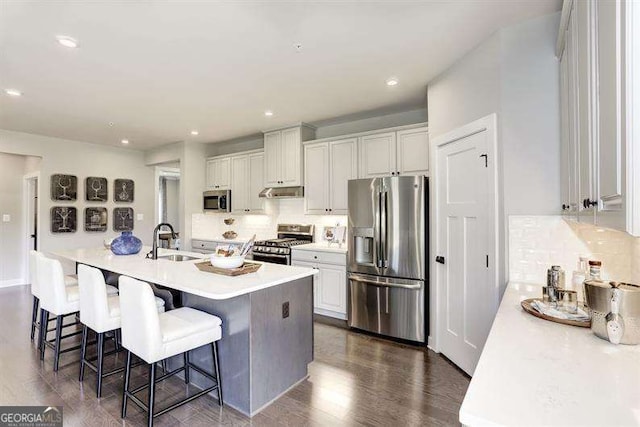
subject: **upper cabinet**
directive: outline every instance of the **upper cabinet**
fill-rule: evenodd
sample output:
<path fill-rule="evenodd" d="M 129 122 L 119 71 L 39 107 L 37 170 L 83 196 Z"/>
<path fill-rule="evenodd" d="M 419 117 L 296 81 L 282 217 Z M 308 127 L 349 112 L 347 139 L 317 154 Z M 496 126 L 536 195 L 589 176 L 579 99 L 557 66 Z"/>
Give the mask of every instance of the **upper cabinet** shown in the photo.
<path fill-rule="evenodd" d="M 626 231 L 640 236 L 640 205 L 632 190 L 638 191 L 639 158 L 632 156 L 639 150 L 637 132 L 632 132 L 631 106 L 640 100 L 633 96 L 632 71 L 640 67 L 637 42 L 632 29 L 639 24 L 639 5 L 631 1 L 587 0 L 565 1 L 557 51 L 560 58 L 562 164 L 562 211 L 585 221 Z"/>
<path fill-rule="evenodd" d="M 357 138 L 346 138 L 348 139 L 326 142 L 312 143 L 304 146 L 305 172 L 305 214 L 333 214 L 346 215 L 348 211 L 348 180 L 357 178 Z"/>
<path fill-rule="evenodd" d="M 226 190 L 231 188 L 231 159 L 228 157 L 222 157 L 220 158 L 214 158 L 206 160 L 206 185 L 208 189 L 219 190 Z"/>
<path fill-rule="evenodd" d="M 231 157 L 231 169 L 232 173 L 231 188 L 231 204 L 233 213 L 260 213 L 264 212 L 264 199 L 258 197 L 259 193 L 264 189 L 264 154 L 261 152 L 250 153 L 242 154 Z"/>
<path fill-rule="evenodd" d="M 370 178 L 401 175 L 428 175 L 429 161 L 429 152 L 428 131 L 427 127 L 421 127 L 393 132 L 369 134 L 359 137 L 360 154 L 359 158 L 359 178 Z"/>
<path fill-rule="evenodd" d="M 266 187 L 280 187 L 299 186 L 303 185 L 303 173 L 302 142 L 313 138 L 315 131 L 311 126 L 304 124 L 300 126 L 279 130 L 265 132 L 264 137 L 264 179 Z"/>

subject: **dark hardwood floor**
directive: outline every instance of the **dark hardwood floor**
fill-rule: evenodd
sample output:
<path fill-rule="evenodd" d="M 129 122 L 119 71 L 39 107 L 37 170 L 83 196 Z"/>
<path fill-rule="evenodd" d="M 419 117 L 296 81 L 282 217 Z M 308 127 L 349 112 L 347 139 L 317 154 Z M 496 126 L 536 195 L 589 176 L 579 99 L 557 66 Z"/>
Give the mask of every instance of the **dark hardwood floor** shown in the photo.
<path fill-rule="evenodd" d="M 251 419 L 228 407 L 220 409 L 214 398 L 203 397 L 156 419 L 156 426 L 361 426 L 393 426 L 458 425 L 458 411 L 469 383 L 469 378 L 438 354 L 409 346 L 394 343 L 322 323 L 315 322 L 315 360 L 309 367 L 309 378 Z M 31 295 L 27 286 L 0 289 L 0 405 L 64 405 L 64 426 L 144 425 L 144 416 L 135 405 L 130 404 L 126 421 L 120 418 L 122 375 L 114 375 L 105 379 L 102 399 L 95 398 L 95 374 L 88 369 L 83 384 L 78 381 L 78 351 L 62 355 L 61 368 L 57 373 L 53 372 L 52 351 L 48 349 L 44 364 L 39 361 L 35 345 L 29 338 L 29 326 L 31 311 Z M 194 389 L 175 377 L 157 385 L 157 407 L 161 408 Z M 139 367 L 134 370 L 134 386 L 145 382 L 147 368 Z M 124 353 L 107 357 L 107 369 L 124 362 Z"/>

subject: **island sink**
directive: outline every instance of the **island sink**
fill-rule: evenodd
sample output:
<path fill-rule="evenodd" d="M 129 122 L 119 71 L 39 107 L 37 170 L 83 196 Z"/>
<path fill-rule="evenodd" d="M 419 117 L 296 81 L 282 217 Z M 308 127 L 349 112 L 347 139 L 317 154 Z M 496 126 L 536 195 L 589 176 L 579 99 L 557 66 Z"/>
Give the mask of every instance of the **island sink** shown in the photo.
<path fill-rule="evenodd" d="M 198 257 L 189 256 L 189 255 L 172 254 L 170 255 L 158 256 L 157 259 L 161 259 L 178 262 L 184 261 L 188 261 L 192 260 L 199 259 Z"/>

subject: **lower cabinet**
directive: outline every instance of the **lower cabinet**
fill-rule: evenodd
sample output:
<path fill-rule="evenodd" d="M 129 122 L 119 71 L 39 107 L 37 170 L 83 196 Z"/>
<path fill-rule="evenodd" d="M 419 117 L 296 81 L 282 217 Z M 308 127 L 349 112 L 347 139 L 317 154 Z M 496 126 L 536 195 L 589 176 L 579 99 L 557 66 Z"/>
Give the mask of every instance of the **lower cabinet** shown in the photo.
<path fill-rule="evenodd" d="M 314 276 L 314 313 L 345 320 L 347 316 L 347 286 L 346 263 L 346 254 L 341 254 L 294 249 L 292 253 L 292 265 L 311 268 L 318 270 L 318 274 Z"/>

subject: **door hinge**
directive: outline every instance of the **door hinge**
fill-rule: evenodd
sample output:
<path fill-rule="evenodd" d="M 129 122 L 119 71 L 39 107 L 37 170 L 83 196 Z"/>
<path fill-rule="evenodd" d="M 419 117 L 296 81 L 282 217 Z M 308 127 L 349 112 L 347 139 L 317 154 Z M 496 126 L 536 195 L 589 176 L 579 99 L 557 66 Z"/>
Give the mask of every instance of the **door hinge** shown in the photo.
<path fill-rule="evenodd" d="M 488 167 L 488 155 L 486 154 L 482 154 L 480 155 L 481 159 L 483 156 L 485 163 L 485 167 Z"/>
<path fill-rule="evenodd" d="M 486 255 L 486 267 L 489 268 L 489 255 Z"/>

